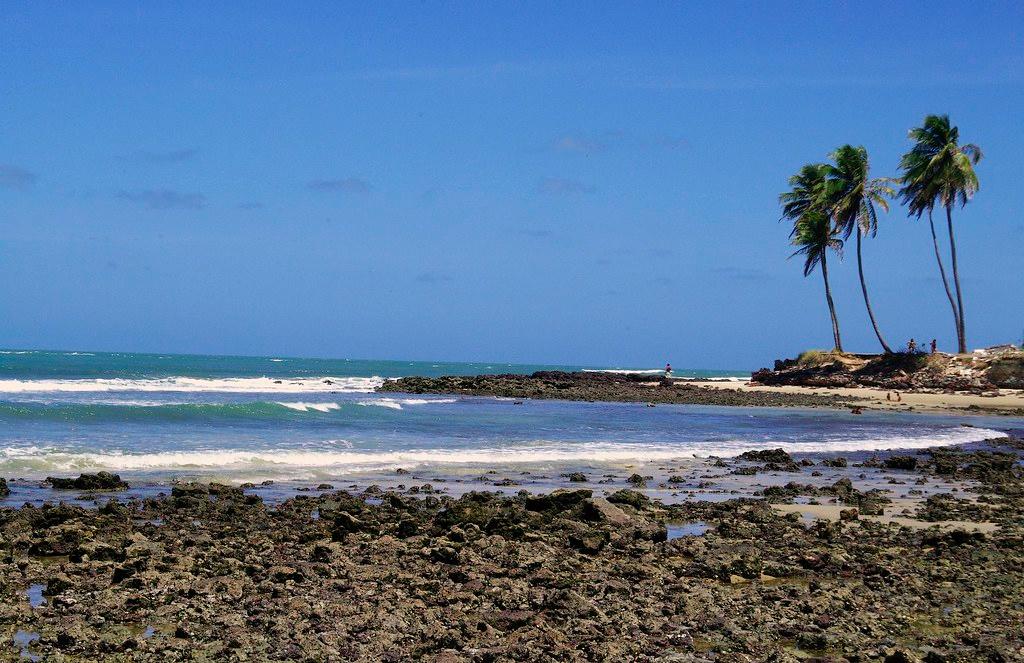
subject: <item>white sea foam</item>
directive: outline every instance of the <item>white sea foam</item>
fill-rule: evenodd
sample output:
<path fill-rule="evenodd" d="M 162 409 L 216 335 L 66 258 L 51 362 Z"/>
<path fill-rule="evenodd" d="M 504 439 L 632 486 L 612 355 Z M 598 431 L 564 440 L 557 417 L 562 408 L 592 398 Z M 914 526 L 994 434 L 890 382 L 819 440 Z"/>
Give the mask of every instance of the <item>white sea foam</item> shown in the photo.
<path fill-rule="evenodd" d="M 676 446 L 658 445 L 618 444 L 606 442 L 576 443 L 539 441 L 529 445 L 463 449 L 429 448 L 406 450 L 354 451 L 344 439 L 321 443 L 322 448 L 256 450 L 230 449 L 141 453 L 108 452 L 68 452 L 49 447 L 30 446 L 0 448 L 0 473 L 46 476 L 46 472 L 63 471 L 179 472 L 212 471 L 233 474 L 255 470 L 289 476 L 302 469 L 313 469 L 322 474 L 425 465 L 487 465 L 495 467 L 520 464 L 599 463 L 628 463 L 713 456 L 731 457 L 750 450 L 779 447 L 794 452 L 844 452 L 898 449 L 915 449 L 972 442 L 1002 436 L 999 431 L 981 428 L 965 427 L 913 436 L 898 436 L 863 439 L 826 440 L 820 443 L 796 443 L 742 440 L 689 443 Z"/>
<path fill-rule="evenodd" d="M 141 399 L 123 399 L 113 398 L 111 399 L 90 399 L 87 405 L 100 405 L 130 407 L 160 407 L 184 405 L 189 405 L 190 403 L 186 401 L 153 400 Z M 65 401 L 56 401 L 52 400 L 48 402 L 54 403 L 67 402 Z"/>
<path fill-rule="evenodd" d="M 306 412 L 311 410 L 326 413 L 331 411 L 340 409 L 340 404 L 333 402 L 320 403 L 302 402 L 278 402 L 278 404 L 287 408 L 302 412 Z"/>
<path fill-rule="evenodd" d="M 158 379 L 54 379 L 24 380 L 10 379 L 0 380 L 0 394 L 9 393 L 96 392 L 214 392 L 237 393 L 296 393 L 325 392 L 370 393 L 384 382 L 384 378 L 376 377 L 256 378 L 211 378 L 170 377 Z"/>
<path fill-rule="evenodd" d="M 451 398 L 425 399 L 419 398 L 396 399 L 389 398 L 382 398 L 356 402 L 361 406 L 376 406 L 399 410 L 403 409 L 403 406 L 408 406 L 432 404 L 438 404 L 455 403 L 459 399 Z"/>
<path fill-rule="evenodd" d="M 387 398 L 382 398 L 380 399 L 376 399 L 357 402 L 357 405 L 364 406 L 375 406 L 398 410 L 402 410 L 402 405 L 398 400 Z"/>

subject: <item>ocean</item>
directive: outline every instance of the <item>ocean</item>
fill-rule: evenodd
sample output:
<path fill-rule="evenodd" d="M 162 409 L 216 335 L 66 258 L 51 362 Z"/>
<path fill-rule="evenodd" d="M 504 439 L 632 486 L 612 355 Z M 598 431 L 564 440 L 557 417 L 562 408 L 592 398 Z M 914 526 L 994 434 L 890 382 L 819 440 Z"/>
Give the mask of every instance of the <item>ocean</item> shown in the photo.
<path fill-rule="evenodd" d="M 976 441 L 1001 435 L 1003 430 L 1024 425 L 1019 419 L 882 413 L 852 414 L 825 410 L 739 408 L 547 401 L 517 402 L 495 398 L 374 394 L 374 390 L 385 378 L 412 375 L 519 373 L 545 369 L 594 370 L 600 367 L 213 356 L 8 350 L 0 352 L 0 477 L 31 480 L 103 470 L 117 472 L 130 481 L 155 484 L 190 478 L 236 482 L 310 482 L 355 480 L 404 468 L 436 473 L 478 473 L 492 469 L 588 469 L 713 455 L 730 456 L 752 449 L 779 447 L 792 451 L 848 452 L 916 448 Z M 675 371 L 678 376 L 727 378 L 744 376 L 742 371 Z"/>

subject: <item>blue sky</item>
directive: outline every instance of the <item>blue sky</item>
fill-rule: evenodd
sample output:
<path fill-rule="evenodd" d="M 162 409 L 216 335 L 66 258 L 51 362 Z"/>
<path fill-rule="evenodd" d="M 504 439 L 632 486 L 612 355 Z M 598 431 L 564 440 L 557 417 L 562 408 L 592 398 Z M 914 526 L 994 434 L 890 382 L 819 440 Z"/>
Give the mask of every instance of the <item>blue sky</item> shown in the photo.
<path fill-rule="evenodd" d="M 984 148 L 979 196 L 955 216 L 971 347 L 1019 339 L 1024 330 L 1024 188 L 1020 184 L 1024 144 L 1024 6 L 1020 3 L 610 3 L 377 3 L 179 4 L 11 2 L 0 27 L 0 224 L 0 346 L 17 347 L 426 359 L 754 368 L 807 348 L 831 345 L 820 276 L 802 277 L 775 202 L 790 173 L 846 142 L 867 146 L 875 175 L 893 175 L 909 129 L 928 113 L 949 113 L 964 139 Z M 893 344 L 935 336 L 950 349 L 955 335 L 924 223 L 913 221 L 897 206 L 865 248 L 865 266 L 879 323 Z M 851 254 L 831 271 L 847 349 L 874 351 Z"/>

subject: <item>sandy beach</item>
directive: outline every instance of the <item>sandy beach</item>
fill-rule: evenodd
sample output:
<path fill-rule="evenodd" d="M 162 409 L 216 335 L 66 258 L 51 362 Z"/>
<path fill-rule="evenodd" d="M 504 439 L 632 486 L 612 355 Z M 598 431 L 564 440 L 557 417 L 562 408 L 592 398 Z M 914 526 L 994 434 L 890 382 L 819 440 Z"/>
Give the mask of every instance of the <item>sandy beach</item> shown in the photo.
<path fill-rule="evenodd" d="M 914 391 L 900 391 L 900 401 L 895 400 L 895 391 L 866 387 L 835 387 L 771 386 L 749 383 L 685 380 L 688 384 L 709 389 L 726 389 L 744 392 L 786 394 L 797 396 L 829 396 L 859 400 L 856 404 L 866 408 L 889 410 L 962 413 L 966 411 L 982 411 L 1020 416 L 1024 413 L 1024 390 L 1008 389 L 999 389 L 981 394 L 967 393 L 941 393 Z M 893 400 L 887 400 L 887 394 L 891 395 Z"/>

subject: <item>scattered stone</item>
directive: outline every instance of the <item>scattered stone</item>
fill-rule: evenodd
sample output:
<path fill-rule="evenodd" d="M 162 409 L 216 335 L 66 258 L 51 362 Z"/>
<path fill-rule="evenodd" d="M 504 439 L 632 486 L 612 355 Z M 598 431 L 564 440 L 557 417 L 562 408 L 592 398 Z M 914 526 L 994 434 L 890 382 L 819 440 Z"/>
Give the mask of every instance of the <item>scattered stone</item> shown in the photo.
<path fill-rule="evenodd" d="M 893 456 L 889 457 L 884 460 L 884 467 L 891 469 L 913 471 L 917 466 L 917 458 L 913 456 L 905 456 Z"/>
<path fill-rule="evenodd" d="M 642 660 L 731 662 L 815 660 L 884 661 L 1011 661 L 1024 651 L 1020 599 L 1024 592 L 1024 446 L 1007 439 L 1003 449 L 941 448 L 916 456 L 915 476 L 957 481 L 959 492 L 931 495 L 916 515 L 927 520 L 985 520 L 997 526 L 987 533 L 956 529 L 906 527 L 865 518 L 855 526 L 847 524 L 889 500 L 854 477 L 819 486 L 794 482 L 765 488 L 763 498 L 662 503 L 628 488 L 601 499 L 588 490 L 562 490 L 543 495 L 470 492 L 457 498 L 423 490 L 412 496 L 389 490 L 300 494 L 272 507 L 232 486 L 180 482 L 162 497 L 107 502 L 93 509 L 70 504 L 0 508 L 0 621 L 39 660 L 403 660 L 462 661 Z M 801 498 L 841 504 L 840 522 L 806 522 L 797 513 L 781 514 L 769 503 Z M 665 523 L 707 523 L 704 535 L 668 538 Z M 25 590 L 44 582 L 45 606 L 32 608 Z"/>
<path fill-rule="evenodd" d="M 635 473 L 627 478 L 627 482 L 636 487 L 642 487 L 646 486 L 646 478 L 639 474 Z"/>

